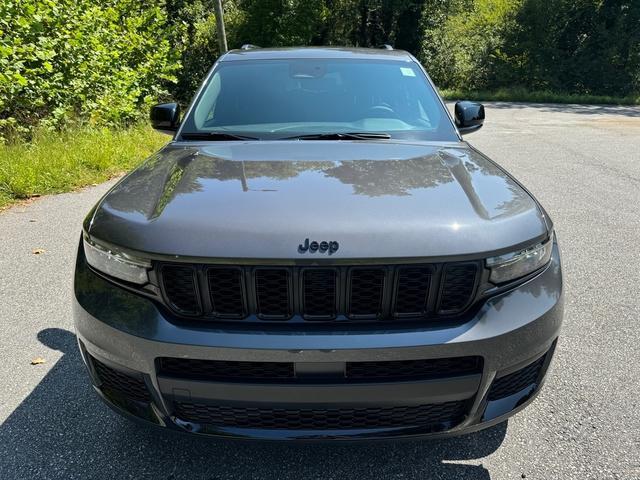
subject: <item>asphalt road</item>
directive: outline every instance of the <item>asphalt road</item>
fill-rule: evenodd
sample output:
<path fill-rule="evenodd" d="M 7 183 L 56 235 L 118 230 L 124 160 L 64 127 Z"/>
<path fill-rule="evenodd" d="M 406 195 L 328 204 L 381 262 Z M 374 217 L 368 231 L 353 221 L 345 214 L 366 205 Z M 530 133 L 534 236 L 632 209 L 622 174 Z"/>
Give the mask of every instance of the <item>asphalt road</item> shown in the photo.
<path fill-rule="evenodd" d="M 142 478 L 171 479 L 281 478 L 286 479 L 490 479 L 640 479 L 640 178 L 640 108 L 610 107 L 489 104 L 485 129 L 468 137 L 471 142 L 506 167 L 540 199 L 554 219 L 562 249 L 566 284 L 566 315 L 563 333 L 546 387 L 536 402 L 506 424 L 466 437 L 435 442 L 386 443 L 369 445 L 289 445 L 215 442 L 142 429 L 113 414 L 91 390 L 76 349 L 70 308 L 72 267 L 82 219 L 93 203 L 109 188 L 107 184 L 80 192 L 44 198 L 0 213 L 0 479 Z M 30 365 L 37 356 L 46 363 Z"/>

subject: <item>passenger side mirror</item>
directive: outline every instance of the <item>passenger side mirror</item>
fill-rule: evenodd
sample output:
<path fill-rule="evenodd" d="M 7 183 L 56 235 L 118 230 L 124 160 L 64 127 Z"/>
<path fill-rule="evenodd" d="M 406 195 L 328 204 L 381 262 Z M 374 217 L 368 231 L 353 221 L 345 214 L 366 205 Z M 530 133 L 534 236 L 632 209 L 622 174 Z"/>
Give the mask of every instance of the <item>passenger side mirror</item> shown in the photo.
<path fill-rule="evenodd" d="M 463 135 L 474 132 L 480 129 L 483 125 L 485 117 L 485 113 L 484 106 L 479 103 L 467 101 L 460 101 L 455 104 L 454 112 L 455 114 L 455 123 L 461 135 Z"/>
<path fill-rule="evenodd" d="M 165 103 L 153 106 L 150 113 L 150 118 L 152 127 L 165 133 L 170 133 L 175 132 L 178 128 L 180 120 L 180 106 L 176 103 Z"/>

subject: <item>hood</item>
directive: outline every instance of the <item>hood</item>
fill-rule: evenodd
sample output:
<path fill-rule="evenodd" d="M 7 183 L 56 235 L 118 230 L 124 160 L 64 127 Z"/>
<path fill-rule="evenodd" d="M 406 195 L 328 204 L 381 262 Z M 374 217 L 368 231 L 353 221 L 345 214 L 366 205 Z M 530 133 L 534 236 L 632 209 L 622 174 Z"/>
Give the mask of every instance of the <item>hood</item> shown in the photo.
<path fill-rule="evenodd" d="M 445 257 L 493 252 L 524 244 L 547 234 L 545 219 L 533 198 L 499 167 L 464 143 L 444 144 L 415 144 L 391 142 L 323 141 L 268 141 L 260 142 L 174 143 L 163 149 L 118 183 L 103 199 L 85 228 L 98 239 L 141 252 L 192 257 L 280 259 Z M 314 253 L 304 249 L 306 238 L 311 242 L 338 242 L 339 248 Z"/>

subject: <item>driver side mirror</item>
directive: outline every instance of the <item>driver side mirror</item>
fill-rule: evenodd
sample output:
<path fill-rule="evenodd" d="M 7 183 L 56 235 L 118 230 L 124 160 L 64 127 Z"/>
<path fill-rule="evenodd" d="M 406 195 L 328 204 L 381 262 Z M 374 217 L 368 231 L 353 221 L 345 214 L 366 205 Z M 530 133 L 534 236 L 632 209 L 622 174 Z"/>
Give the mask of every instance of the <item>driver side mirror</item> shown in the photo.
<path fill-rule="evenodd" d="M 455 104 L 454 112 L 455 114 L 455 123 L 461 135 L 465 135 L 479 130 L 483 125 L 485 117 L 485 113 L 484 106 L 479 103 L 467 101 L 460 101 Z"/>
<path fill-rule="evenodd" d="M 177 131 L 180 119 L 180 106 L 176 103 L 167 103 L 163 104 L 159 104 L 152 107 L 150 114 L 150 118 L 152 127 L 165 133 L 171 133 Z"/>

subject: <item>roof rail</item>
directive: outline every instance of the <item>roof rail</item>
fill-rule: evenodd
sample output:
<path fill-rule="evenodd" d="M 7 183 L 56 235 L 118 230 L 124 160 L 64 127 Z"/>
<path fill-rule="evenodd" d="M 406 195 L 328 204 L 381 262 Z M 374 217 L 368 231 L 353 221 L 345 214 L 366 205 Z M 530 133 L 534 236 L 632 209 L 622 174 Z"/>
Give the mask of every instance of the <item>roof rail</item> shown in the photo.
<path fill-rule="evenodd" d="M 251 44 L 244 44 L 243 46 L 242 44 L 241 50 L 248 50 L 260 48 L 261 47 Z"/>
<path fill-rule="evenodd" d="M 394 50 L 393 46 L 389 44 L 382 44 L 377 47 L 379 48 L 389 50 Z"/>

